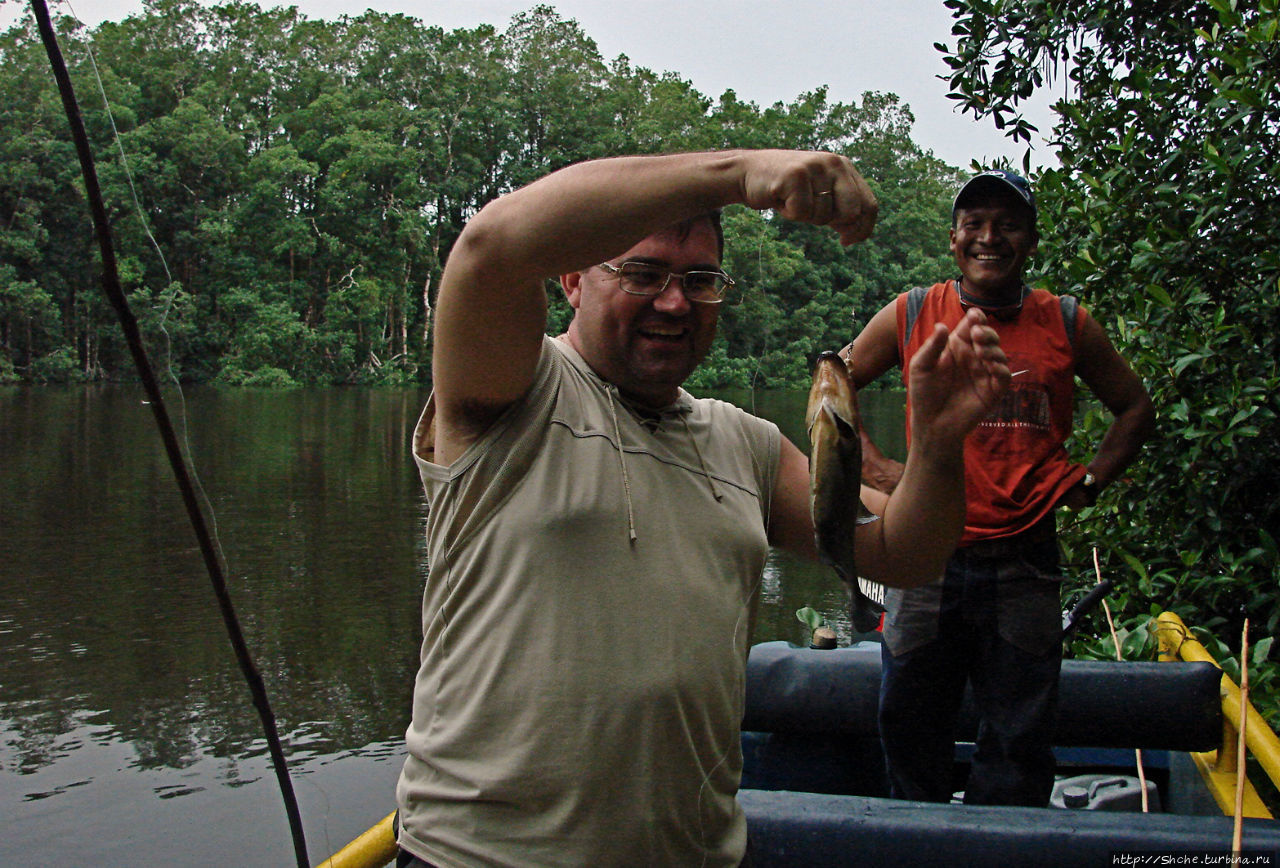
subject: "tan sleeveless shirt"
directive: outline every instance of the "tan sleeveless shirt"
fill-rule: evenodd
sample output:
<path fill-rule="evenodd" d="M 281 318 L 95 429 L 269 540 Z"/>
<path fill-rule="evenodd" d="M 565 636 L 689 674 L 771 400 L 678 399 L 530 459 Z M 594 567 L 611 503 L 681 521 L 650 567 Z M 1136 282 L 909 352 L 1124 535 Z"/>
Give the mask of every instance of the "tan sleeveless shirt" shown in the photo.
<path fill-rule="evenodd" d="M 546 339 L 531 392 L 448 468 L 431 463 L 432 401 L 415 430 L 414 453 L 429 501 L 422 651 L 407 742 L 409 753 L 398 787 L 402 847 L 440 866 L 737 866 L 745 849 L 745 820 L 735 798 L 741 770 L 739 727 L 743 711 L 744 667 L 758 588 L 768 550 L 766 522 L 781 450 L 778 428 L 723 402 L 681 396 L 659 419 L 636 413 L 564 343 Z"/>

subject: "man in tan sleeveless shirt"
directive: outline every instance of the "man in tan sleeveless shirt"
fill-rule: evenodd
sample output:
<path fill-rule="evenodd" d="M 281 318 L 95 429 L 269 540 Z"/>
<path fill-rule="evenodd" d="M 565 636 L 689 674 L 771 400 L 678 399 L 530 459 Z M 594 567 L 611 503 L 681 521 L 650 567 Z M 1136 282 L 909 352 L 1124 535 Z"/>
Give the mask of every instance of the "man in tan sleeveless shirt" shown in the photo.
<path fill-rule="evenodd" d="M 471 221 L 453 248 L 441 284 L 434 331 L 433 395 L 414 434 L 414 453 L 430 504 L 422 648 L 406 762 L 399 784 L 401 864 L 445 866 L 737 866 L 744 860 L 747 827 L 735 798 L 741 767 L 739 737 L 747 644 L 765 558 L 771 544 L 816 559 L 805 456 L 770 424 L 722 402 L 692 398 L 681 386 L 712 345 L 719 302 L 733 285 L 722 271 L 718 208 L 736 203 L 835 229 L 846 245 L 868 237 L 876 215 L 875 198 L 848 160 L 828 153 L 735 151 L 602 160 L 571 166 L 489 204 Z M 883 508 L 883 520 L 856 528 L 857 559 L 865 574 L 891 586 L 939 572 L 964 523 L 961 442 L 1008 385 L 1009 372 L 996 339 L 977 312 L 949 331 L 941 326 L 912 364 L 913 445 L 901 483 Z M 558 275 L 575 315 L 565 336 L 547 339 L 544 280 Z"/>

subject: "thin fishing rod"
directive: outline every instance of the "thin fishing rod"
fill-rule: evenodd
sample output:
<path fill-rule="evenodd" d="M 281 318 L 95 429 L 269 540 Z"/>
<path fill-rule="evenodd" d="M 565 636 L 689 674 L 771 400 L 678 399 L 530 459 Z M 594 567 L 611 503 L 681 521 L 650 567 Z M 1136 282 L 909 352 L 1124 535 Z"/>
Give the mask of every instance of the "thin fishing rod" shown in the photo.
<path fill-rule="evenodd" d="M 30 0 L 61 97 L 79 159 L 103 266 L 102 285 L 107 298 L 115 310 L 136 368 L 147 396 L 209 576 L 231 644 L 261 720 L 289 820 L 297 864 L 301 868 L 309 868 L 306 844 L 299 811 L 265 686 L 247 647 L 209 531 L 137 325 L 120 284 L 110 229 L 89 143 L 72 85 L 51 22 L 45 0 Z"/>

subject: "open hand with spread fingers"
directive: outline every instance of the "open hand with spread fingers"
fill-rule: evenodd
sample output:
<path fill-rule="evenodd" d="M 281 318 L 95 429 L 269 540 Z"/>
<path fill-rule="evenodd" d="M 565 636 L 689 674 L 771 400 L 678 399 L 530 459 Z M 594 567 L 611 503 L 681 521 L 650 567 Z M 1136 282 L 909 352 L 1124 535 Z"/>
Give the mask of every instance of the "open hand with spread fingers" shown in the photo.
<path fill-rule="evenodd" d="M 933 443 L 959 443 L 995 406 L 1009 386 L 1010 372 L 996 332 L 986 324 L 986 316 L 975 307 L 950 331 L 941 323 L 911 361 L 909 397 L 912 411 L 912 436 Z"/>

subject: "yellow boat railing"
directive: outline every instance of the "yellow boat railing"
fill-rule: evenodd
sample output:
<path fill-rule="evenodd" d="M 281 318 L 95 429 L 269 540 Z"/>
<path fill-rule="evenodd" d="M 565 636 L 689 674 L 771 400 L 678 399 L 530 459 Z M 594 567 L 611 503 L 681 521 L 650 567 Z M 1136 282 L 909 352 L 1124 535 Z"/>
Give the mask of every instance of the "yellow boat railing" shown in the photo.
<path fill-rule="evenodd" d="M 318 864 L 317 868 L 380 868 L 394 861 L 398 851 L 394 826 L 395 811 L 394 811 L 330 857 Z"/>
<path fill-rule="evenodd" d="M 1220 692 L 1223 714 L 1223 744 L 1215 751 L 1201 753 L 1193 752 L 1191 756 L 1219 807 L 1227 815 L 1234 814 L 1238 771 L 1238 741 L 1241 728 L 1241 697 L 1239 688 L 1225 672 L 1221 680 Z M 1209 662 L 1218 665 L 1206 648 L 1195 637 L 1177 614 L 1164 612 L 1157 616 L 1156 634 L 1160 661 Z M 1244 730 L 1246 747 L 1273 783 L 1280 789 L 1280 739 L 1250 703 L 1247 708 Z M 1273 816 L 1262 801 L 1253 785 L 1245 777 L 1243 799 L 1243 816 L 1269 819 Z"/>

